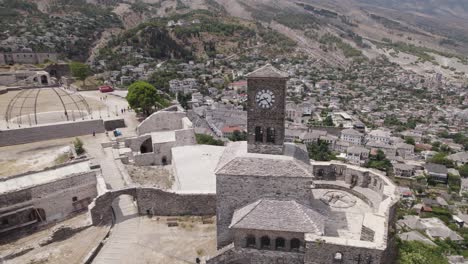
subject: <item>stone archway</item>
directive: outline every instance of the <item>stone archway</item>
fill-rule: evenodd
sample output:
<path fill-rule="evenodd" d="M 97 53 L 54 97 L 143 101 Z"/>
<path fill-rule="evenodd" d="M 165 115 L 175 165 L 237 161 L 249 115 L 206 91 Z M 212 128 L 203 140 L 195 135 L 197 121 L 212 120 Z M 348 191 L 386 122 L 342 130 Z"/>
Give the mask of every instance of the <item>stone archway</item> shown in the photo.
<path fill-rule="evenodd" d="M 152 138 L 150 137 L 143 142 L 140 147 L 140 153 L 142 154 L 146 153 L 150 153 L 154 151 L 153 150 Z"/>
<path fill-rule="evenodd" d="M 129 217 L 129 214 L 133 214 L 133 212 L 119 211 L 116 210 L 118 206 L 120 209 L 119 202 L 122 205 L 129 205 L 129 202 L 133 202 L 136 198 L 136 188 L 129 188 L 116 191 L 111 191 L 104 194 L 96 198 L 90 206 L 90 212 L 91 218 L 93 225 L 105 225 L 111 223 L 121 216 L 124 217 Z"/>
<path fill-rule="evenodd" d="M 48 85 L 48 77 L 46 75 L 42 75 L 41 77 L 40 75 L 40 81 L 42 85 Z"/>
<path fill-rule="evenodd" d="M 113 215 L 114 222 L 117 223 L 122 222 L 133 217 L 138 216 L 138 209 L 136 197 L 133 196 L 129 194 L 121 194 L 113 199 L 111 206 Z"/>

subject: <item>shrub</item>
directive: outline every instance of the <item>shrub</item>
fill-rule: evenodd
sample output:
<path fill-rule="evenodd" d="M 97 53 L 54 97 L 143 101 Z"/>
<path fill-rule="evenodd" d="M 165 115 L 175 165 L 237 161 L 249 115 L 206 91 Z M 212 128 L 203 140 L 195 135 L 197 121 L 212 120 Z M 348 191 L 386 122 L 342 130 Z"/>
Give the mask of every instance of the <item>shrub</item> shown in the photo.
<path fill-rule="evenodd" d="M 73 143 L 74 144 L 74 148 L 77 154 L 80 155 L 84 153 L 85 151 L 85 149 L 83 147 L 83 142 L 78 138 L 77 137 Z"/>

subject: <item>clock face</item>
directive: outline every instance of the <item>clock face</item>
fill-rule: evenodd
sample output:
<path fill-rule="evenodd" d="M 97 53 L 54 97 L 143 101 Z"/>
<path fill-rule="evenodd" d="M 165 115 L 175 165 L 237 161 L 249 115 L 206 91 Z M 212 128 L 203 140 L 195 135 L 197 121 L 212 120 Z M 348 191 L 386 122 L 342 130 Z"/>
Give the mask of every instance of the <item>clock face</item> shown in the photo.
<path fill-rule="evenodd" d="M 265 109 L 267 108 L 271 108 L 273 105 L 275 101 L 275 95 L 269 90 L 261 90 L 257 92 L 256 99 L 255 99 L 258 106 Z"/>

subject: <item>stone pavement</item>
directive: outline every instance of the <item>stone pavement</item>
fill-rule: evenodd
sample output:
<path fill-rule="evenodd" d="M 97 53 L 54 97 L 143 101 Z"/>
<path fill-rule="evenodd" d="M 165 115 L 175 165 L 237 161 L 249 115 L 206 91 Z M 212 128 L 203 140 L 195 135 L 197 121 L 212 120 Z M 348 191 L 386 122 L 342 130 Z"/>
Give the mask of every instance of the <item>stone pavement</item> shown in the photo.
<path fill-rule="evenodd" d="M 124 260 L 126 255 L 131 254 L 129 251 L 133 246 L 138 243 L 138 233 L 134 231 L 139 230 L 140 220 L 136 206 L 134 204 L 131 196 L 124 195 L 119 197 L 114 201 L 113 206 L 116 218 L 116 222 L 111 231 L 111 234 L 104 246 L 92 263 L 99 264 L 110 264 L 127 263 Z"/>

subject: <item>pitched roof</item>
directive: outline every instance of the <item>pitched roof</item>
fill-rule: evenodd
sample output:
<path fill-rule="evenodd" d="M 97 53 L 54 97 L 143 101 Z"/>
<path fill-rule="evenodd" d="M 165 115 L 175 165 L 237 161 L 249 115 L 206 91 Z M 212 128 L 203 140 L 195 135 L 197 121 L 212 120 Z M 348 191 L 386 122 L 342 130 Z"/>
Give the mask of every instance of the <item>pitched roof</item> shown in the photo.
<path fill-rule="evenodd" d="M 468 152 L 460 152 L 447 156 L 447 158 L 451 160 L 458 161 L 467 162 L 468 160 Z"/>
<path fill-rule="evenodd" d="M 411 231 L 409 232 L 403 233 L 398 236 L 403 240 L 408 241 L 419 241 L 427 244 L 432 246 L 436 246 L 436 244 L 417 231 Z"/>
<path fill-rule="evenodd" d="M 253 157 L 236 157 L 218 170 L 217 174 L 233 175 L 240 176 L 254 176 L 277 177 L 312 177 L 312 176 L 303 163 L 302 165 L 299 160 L 287 157 L 287 159 L 281 158 L 276 159 L 265 157 L 267 158 Z"/>
<path fill-rule="evenodd" d="M 369 132 L 370 137 L 371 136 L 384 137 L 389 137 L 391 136 L 391 132 L 383 130 L 380 130 L 376 129 L 378 130 L 373 130 Z"/>
<path fill-rule="evenodd" d="M 362 134 L 356 130 L 352 129 L 345 129 L 341 131 L 342 136 L 343 134 L 348 135 L 362 136 Z"/>
<path fill-rule="evenodd" d="M 363 147 L 356 146 L 352 146 L 347 148 L 347 153 L 353 153 L 358 154 L 365 153 L 369 153 L 369 150 Z"/>
<path fill-rule="evenodd" d="M 235 211 L 230 227 L 231 228 L 252 229 L 259 230 L 284 231 L 289 232 L 312 233 L 323 235 L 324 233 L 324 227 L 325 217 L 312 209 L 300 204 L 293 200 L 281 200 L 261 199 Z"/>
<path fill-rule="evenodd" d="M 447 167 L 443 165 L 432 163 L 428 163 L 424 165 L 424 167 L 427 171 L 431 173 L 446 174 L 448 173 Z"/>
<path fill-rule="evenodd" d="M 289 78 L 288 74 L 277 69 L 270 64 L 268 64 L 264 66 L 248 74 L 247 73 L 247 78 Z"/>

